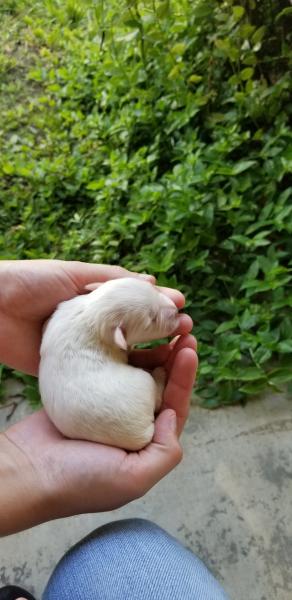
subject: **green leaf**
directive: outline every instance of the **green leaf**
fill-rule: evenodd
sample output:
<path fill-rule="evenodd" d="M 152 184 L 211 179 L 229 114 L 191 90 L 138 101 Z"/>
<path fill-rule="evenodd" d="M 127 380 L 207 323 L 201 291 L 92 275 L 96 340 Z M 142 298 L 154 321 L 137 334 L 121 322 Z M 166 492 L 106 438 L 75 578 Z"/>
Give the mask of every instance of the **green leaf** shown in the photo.
<path fill-rule="evenodd" d="M 15 168 L 13 164 L 6 162 L 8 163 L 4 163 L 2 166 L 3 173 L 7 175 L 11 175 L 15 172 Z"/>
<path fill-rule="evenodd" d="M 104 184 L 104 182 L 100 180 L 96 180 L 98 181 L 92 181 L 87 184 L 86 188 L 89 190 L 97 190 L 102 188 Z"/>
<path fill-rule="evenodd" d="M 139 30 L 137 27 L 137 29 L 130 32 L 126 34 L 118 35 L 116 37 L 116 41 L 119 42 L 130 42 L 137 38 L 137 37 L 139 34 Z"/>
<path fill-rule="evenodd" d="M 256 278 L 258 274 L 259 270 L 259 262 L 257 258 L 255 261 L 253 261 L 248 270 L 246 274 L 246 279 L 248 280 L 252 280 Z"/>
<path fill-rule="evenodd" d="M 258 316 L 250 313 L 249 309 L 246 309 L 243 314 L 240 318 L 239 321 L 239 325 L 242 330 L 248 330 L 255 326 L 255 325 L 258 321 Z"/>
<path fill-rule="evenodd" d="M 186 44 L 184 43 L 179 43 L 181 42 L 177 43 L 172 47 L 171 51 L 175 54 L 179 55 L 183 55 L 186 49 Z"/>
<path fill-rule="evenodd" d="M 292 15 L 292 7 L 286 7 L 277 15 L 275 21 L 277 22 L 284 17 L 291 17 Z"/>
<path fill-rule="evenodd" d="M 193 73 L 193 74 L 189 76 L 188 81 L 191 83 L 198 83 L 202 81 L 203 77 L 199 75 Z"/>
<path fill-rule="evenodd" d="M 125 25 L 128 27 L 136 29 L 139 28 L 137 29 L 141 28 L 141 24 L 139 20 L 135 19 L 126 19 L 128 20 L 124 21 Z"/>
<path fill-rule="evenodd" d="M 277 346 L 277 351 L 281 353 L 292 353 L 292 340 L 285 340 L 280 342 L 279 342 Z"/>
<path fill-rule="evenodd" d="M 267 378 L 263 378 L 258 380 L 251 383 L 248 383 L 240 387 L 240 391 L 248 395 L 253 395 L 262 394 L 265 390 L 267 386 Z"/>
<path fill-rule="evenodd" d="M 254 69 L 250 67 L 245 67 L 247 68 L 242 69 L 240 73 L 240 76 L 243 81 L 246 81 L 252 78 L 254 73 Z"/>
<path fill-rule="evenodd" d="M 171 79 L 175 79 L 179 77 L 180 77 L 182 69 L 182 63 L 179 63 L 174 65 L 168 74 L 168 78 Z"/>
<path fill-rule="evenodd" d="M 273 384 L 278 385 L 287 383 L 291 381 L 292 381 L 292 362 L 290 367 L 288 367 L 278 368 L 273 370 L 268 374 L 268 378 Z"/>
<path fill-rule="evenodd" d="M 269 349 L 262 346 L 259 346 L 255 351 L 251 351 L 252 355 L 253 358 L 256 363 L 261 365 L 268 361 L 272 356 L 272 351 Z"/>
<path fill-rule="evenodd" d="M 232 319 L 234 320 L 224 322 L 222 323 L 216 328 L 215 333 L 216 334 L 224 333 L 225 332 L 231 330 L 229 329 L 234 329 L 237 325 L 237 321 L 236 319 Z"/>
<path fill-rule="evenodd" d="M 263 26 L 260 27 L 253 33 L 252 38 L 252 42 L 255 44 L 257 44 L 261 42 L 266 32 L 267 28 L 264 24 Z"/>
<path fill-rule="evenodd" d="M 169 0 L 162 0 L 159 5 L 157 5 L 156 9 L 158 17 L 161 18 L 167 17 L 170 16 L 171 13 Z"/>
<path fill-rule="evenodd" d="M 286 342 L 287 340 L 289 343 L 292 339 L 292 314 L 290 319 L 288 316 L 283 317 L 285 318 L 283 319 L 282 320 L 280 326 L 280 330 L 284 337 Z M 284 299 L 287 300 L 287 298 Z"/>
<path fill-rule="evenodd" d="M 243 16 L 245 14 L 245 10 L 243 6 L 237 5 L 232 7 L 233 16 L 236 21 L 240 20 Z"/>
<path fill-rule="evenodd" d="M 232 169 L 232 173 L 233 175 L 237 175 L 249 169 L 256 164 L 256 161 L 252 160 L 242 160 L 235 164 L 233 168 Z"/>
<path fill-rule="evenodd" d="M 263 379 L 264 376 L 265 378 L 265 374 L 263 371 L 256 367 L 249 367 L 245 368 L 241 368 L 243 369 L 238 373 L 238 378 L 242 381 L 254 381 L 259 379 Z"/>
<path fill-rule="evenodd" d="M 228 55 L 230 51 L 230 43 L 228 39 L 229 38 L 221 39 L 220 38 L 215 40 L 215 45 L 218 49 L 222 51 Z"/>
<path fill-rule="evenodd" d="M 237 360 L 241 358 L 241 356 L 240 352 L 238 348 L 236 348 L 229 351 L 225 351 L 225 352 L 221 354 L 220 359 L 220 366 L 224 367 L 230 363 L 231 363 L 235 360 L 233 359 L 237 359 Z"/>
<path fill-rule="evenodd" d="M 41 400 L 38 388 L 37 383 L 29 385 L 29 384 L 25 385 L 23 392 L 23 393 L 25 397 L 33 408 L 40 408 L 41 406 Z"/>

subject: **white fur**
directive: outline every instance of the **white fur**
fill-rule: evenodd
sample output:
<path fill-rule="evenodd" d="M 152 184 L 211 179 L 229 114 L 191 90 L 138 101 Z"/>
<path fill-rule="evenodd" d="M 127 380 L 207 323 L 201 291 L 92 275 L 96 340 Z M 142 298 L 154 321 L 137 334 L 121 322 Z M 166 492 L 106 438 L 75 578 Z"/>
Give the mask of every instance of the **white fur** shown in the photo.
<path fill-rule="evenodd" d="M 164 385 L 164 369 L 156 369 L 152 374 L 128 364 L 128 348 L 132 345 L 171 335 L 176 328 L 178 316 L 174 303 L 150 283 L 133 278 L 124 278 L 107 282 L 88 295 L 82 295 L 60 304 L 46 326 L 42 339 L 39 381 L 41 395 L 46 411 L 57 428 L 67 437 L 88 440 L 112 445 L 131 450 L 139 450 L 152 440 L 154 429 L 154 412 L 160 407 Z"/>

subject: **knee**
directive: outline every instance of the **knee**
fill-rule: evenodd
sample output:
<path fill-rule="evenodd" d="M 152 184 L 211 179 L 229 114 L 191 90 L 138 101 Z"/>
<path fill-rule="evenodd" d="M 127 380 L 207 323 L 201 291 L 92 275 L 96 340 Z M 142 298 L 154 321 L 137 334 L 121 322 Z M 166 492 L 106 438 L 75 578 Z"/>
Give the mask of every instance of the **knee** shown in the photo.
<path fill-rule="evenodd" d="M 145 543 L 160 543 L 162 538 L 173 539 L 166 531 L 153 522 L 149 520 L 141 518 L 129 518 L 116 521 L 110 522 L 98 528 L 89 534 L 86 538 L 82 540 L 70 550 L 76 550 L 85 543 L 96 543 L 104 545 L 110 544 L 108 548 L 114 544 L 116 549 L 122 543 L 124 550 L 141 545 L 145 548 Z"/>
<path fill-rule="evenodd" d="M 93 538 L 95 533 L 99 533 L 102 529 L 106 533 L 110 534 L 112 532 L 123 536 L 134 535 L 138 533 L 143 535 L 144 534 L 156 536 L 164 535 L 168 535 L 167 532 L 155 523 L 150 520 L 141 518 L 129 518 L 116 521 L 110 522 L 93 532 Z"/>
<path fill-rule="evenodd" d="M 42 600 L 54 600 L 74 598 L 78 600 L 85 597 L 91 600 L 91 587 L 99 591 L 100 597 L 95 590 L 94 598 L 108 598 L 104 585 L 111 588 L 115 583 L 119 589 L 122 581 L 127 581 L 127 571 L 131 571 L 133 564 L 138 566 L 142 556 L 149 553 L 154 554 L 154 547 L 159 544 L 160 535 L 167 535 L 162 529 L 150 521 L 138 518 L 132 518 L 108 523 L 96 529 L 70 549 L 57 565 L 48 583 Z"/>
<path fill-rule="evenodd" d="M 207 600 L 224 600 L 226 597 L 206 568 L 196 557 L 165 531 L 153 522 L 138 518 L 112 522 L 100 527 L 75 546 L 65 555 L 56 568 L 48 584 L 43 600 L 71 600 L 74 596 L 74 600 L 105 600 L 109 598 L 116 598 L 124 600 L 130 597 L 167 599 L 171 597 L 177 599 L 182 597 L 186 599 L 195 597 Z M 145 589 L 150 590 L 145 595 Z"/>

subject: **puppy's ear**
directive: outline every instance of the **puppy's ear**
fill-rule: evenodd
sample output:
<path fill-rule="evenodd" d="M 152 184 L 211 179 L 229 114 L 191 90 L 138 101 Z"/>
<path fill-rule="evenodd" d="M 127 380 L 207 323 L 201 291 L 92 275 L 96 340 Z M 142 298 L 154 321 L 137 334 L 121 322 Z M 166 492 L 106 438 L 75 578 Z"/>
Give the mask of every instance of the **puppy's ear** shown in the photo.
<path fill-rule="evenodd" d="M 125 338 L 124 333 L 122 329 L 121 325 L 120 325 L 116 327 L 114 333 L 114 341 L 119 348 L 123 350 L 127 351 L 128 347 L 127 342 Z"/>

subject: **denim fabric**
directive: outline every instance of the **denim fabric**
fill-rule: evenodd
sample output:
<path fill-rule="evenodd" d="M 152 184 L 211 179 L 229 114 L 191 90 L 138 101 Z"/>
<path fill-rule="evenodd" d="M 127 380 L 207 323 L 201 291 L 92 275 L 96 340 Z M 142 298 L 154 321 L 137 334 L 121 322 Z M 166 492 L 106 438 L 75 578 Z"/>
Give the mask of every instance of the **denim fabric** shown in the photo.
<path fill-rule="evenodd" d="M 172 537 L 155 524 L 141 519 L 129 519 L 108 524 L 98 529 L 74 547 L 63 557 L 50 578 L 43 596 L 43 600 L 228 600 L 226 595 L 218 583 L 199 559 Z"/>

